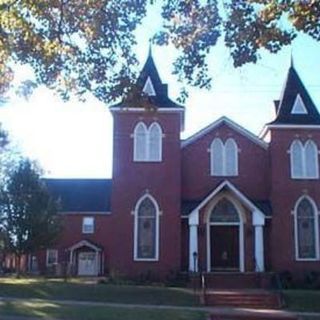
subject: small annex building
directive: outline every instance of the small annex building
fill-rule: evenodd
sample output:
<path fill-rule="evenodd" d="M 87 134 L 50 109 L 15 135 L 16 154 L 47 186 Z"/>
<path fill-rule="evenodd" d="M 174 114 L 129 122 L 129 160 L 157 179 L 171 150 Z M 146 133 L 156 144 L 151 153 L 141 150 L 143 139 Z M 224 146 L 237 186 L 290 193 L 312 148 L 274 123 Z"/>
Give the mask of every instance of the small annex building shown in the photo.
<path fill-rule="evenodd" d="M 222 117 L 187 139 L 181 140 L 180 135 L 184 125 L 185 108 L 169 99 L 167 85 L 161 81 L 153 59 L 150 53 L 137 82 L 145 101 L 153 107 L 149 108 L 124 101 L 109 108 L 114 120 L 113 143 L 113 179 L 46 179 L 49 190 L 62 202 L 61 217 L 64 221 L 64 231 L 56 246 L 48 249 L 37 258 L 37 265 L 42 272 L 51 267 L 65 263 L 69 265 L 74 275 L 96 276 L 114 272 L 132 277 L 148 273 L 164 278 L 169 272 L 192 271 L 275 272 L 287 270 L 297 275 L 320 268 L 319 234 L 320 182 L 319 171 L 320 115 L 294 67 L 290 67 L 280 99 L 275 101 L 276 117 L 271 123 L 266 124 L 262 137 L 258 137 L 226 117 Z M 269 135 L 269 143 L 262 139 Z"/>

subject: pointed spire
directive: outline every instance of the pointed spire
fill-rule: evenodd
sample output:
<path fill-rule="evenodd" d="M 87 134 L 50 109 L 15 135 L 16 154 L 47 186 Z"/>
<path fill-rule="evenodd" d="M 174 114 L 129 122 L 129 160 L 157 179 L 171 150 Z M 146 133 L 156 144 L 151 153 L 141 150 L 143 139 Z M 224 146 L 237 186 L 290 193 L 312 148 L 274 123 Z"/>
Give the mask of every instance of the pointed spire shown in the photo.
<path fill-rule="evenodd" d="M 282 124 L 311 125 L 320 124 L 320 115 L 316 107 L 303 83 L 294 67 L 292 55 L 291 56 L 291 65 L 287 77 L 277 109 L 277 113 L 276 118 L 271 124 Z"/>

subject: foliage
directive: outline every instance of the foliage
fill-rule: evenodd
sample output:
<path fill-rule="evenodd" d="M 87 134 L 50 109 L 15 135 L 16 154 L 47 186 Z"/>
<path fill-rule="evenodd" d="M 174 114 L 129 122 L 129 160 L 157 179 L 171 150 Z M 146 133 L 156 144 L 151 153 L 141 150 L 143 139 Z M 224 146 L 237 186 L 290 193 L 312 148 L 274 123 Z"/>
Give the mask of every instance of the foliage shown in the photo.
<path fill-rule="evenodd" d="M 14 253 L 19 257 L 23 254 L 33 253 L 37 250 L 44 248 L 53 244 L 60 231 L 60 220 L 57 214 L 57 203 L 53 200 L 48 192 L 44 183 L 40 178 L 40 173 L 33 163 L 26 159 L 22 159 L 17 166 L 8 171 L 0 191 L 0 220 L 4 231 L 8 238 L 9 246 L 9 250 Z"/>
<path fill-rule="evenodd" d="M 5 92 L 13 78 L 12 63 L 30 64 L 35 72 L 37 84 L 43 84 L 54 89 L 67 99 L 73 94 L 83 98 L 86 92 L 91 92 L 101 100 L 108 102 L 115 100 L 128 90 L 135 76 L 136 57 L 133 48 L 136 43 L 135 31 L 150 11 L 161 6 L 159 12 L 162 18 L 162 24 L 154 38 L 155 43 L 162 45 L 173 44 L 180 52 L 174 64 L 174 73 L 189 85 L 209 88 L 212 80 L 208 72 L 207 58 L 210 51 L 216 44 L 219 38 L 223 38 L 226 45 L 230 50 L 236 68 L 248 62 L 256 62 L 262 48 L 274 53 L 279 51 L 284 45 L 290 44 L 300 31 L 307 34 L 316 40 L 320 41 L 320 2 L 316 0 L 203 0 L 164 0 L 160 2 L 152 0 L 102 0 L 0 0 L 0 70 L 1 74 L 0 85 L 1 91 Z"/>

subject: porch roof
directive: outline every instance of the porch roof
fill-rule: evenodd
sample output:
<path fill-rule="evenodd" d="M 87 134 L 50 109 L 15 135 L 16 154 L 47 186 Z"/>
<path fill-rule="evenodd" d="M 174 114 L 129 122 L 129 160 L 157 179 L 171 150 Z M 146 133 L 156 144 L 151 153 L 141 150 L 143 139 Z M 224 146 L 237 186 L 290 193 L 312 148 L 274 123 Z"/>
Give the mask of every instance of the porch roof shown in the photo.
<path fill-rule="evenodd" d="M 200 204 L 212 194 L 212 190 L 211 192 L 205 195 L 202 199 L 192 200 L 182 200 L 181 205 L 181 212 L 182 216 L 189 216 L 191 212 L 197 208 Z M 252 199 L 246 196 L 247 199 L 262 212 L 265 216 L 269 218 L 272 217 L 272 208 L 270 200 L 260 200 Z M 227 188 L 225 184 L 219 191 L 223 191 L 224 188 Z M 220 187 L 218 186 L 217 190 Z"/>

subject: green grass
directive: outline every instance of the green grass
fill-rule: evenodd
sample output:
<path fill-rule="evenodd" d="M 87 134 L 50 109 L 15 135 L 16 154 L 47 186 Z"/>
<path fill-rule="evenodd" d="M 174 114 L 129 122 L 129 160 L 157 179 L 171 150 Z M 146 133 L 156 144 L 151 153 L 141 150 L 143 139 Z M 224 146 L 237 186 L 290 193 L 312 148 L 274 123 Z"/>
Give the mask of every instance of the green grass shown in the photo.
<path fill-rule="evenodd" d="M 309 312 L 320 312 L 320 290 L 316 291 L 317 290 L 284 290 L 283 292 L 285 300 L 287 304 L 287 308 L 290 310 L 294 311 Z"/>
<path fill-rule="evenodd" d="M 203 320 L 207 318 L 206 312 L 196 311 L 172 310 L 164 310 L 136 308 L 95 307 L 71 306 L 62 305 L 58 303 L 34 302 L 29 302 L 0 302 L 0 314 L 4 316 L 6 315 L 15 316 L 38 317 L 41 319 L 53 319 L 51 318 L 74 320 L 139 320 L 143 319 L 150 320 Z"/>
<path fill-rule="evenodd" d="M 131 304 L 145 304 L 166 305 L 189 306 L 195 306 L 199 305 L 198 299 L 191 290 L 179 288 L 170 288 L 162 287 L 123 285 L 100 284 L 86 283 L 81 280 L 76 280 L 66 283 L 61 280 L 51 280 L 38 278 L 30 279 L 0 278 L 0 296 L 7 297 L 27 298 L 67 300 L 90 301 L 107 302 Z"/>

